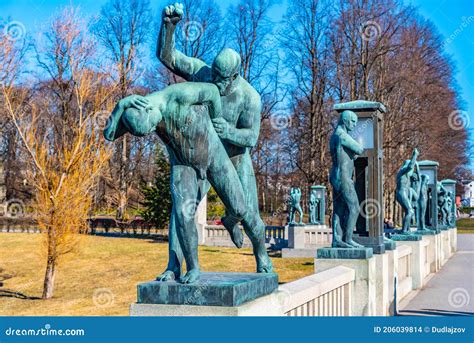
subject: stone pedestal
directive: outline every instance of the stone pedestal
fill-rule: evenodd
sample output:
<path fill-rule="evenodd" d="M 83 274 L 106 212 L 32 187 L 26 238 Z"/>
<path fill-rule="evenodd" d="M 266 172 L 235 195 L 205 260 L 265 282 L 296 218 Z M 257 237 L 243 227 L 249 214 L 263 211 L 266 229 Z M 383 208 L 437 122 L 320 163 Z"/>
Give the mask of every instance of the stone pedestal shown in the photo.
<path fill-rule="evenodd" d="M 294 225 L 292 224 L 288 226 L 288 248 L 293 249 L 304 249 L 305 245 L 305 225 Z"/>
<path fill-rule="evenodd" d="M 450 237 L 451 250 L 451 254 L 454 254 L 457 250 L 457 228 L 455 227 L 449 229 Z"/>
<path fill-rule="evenodd" d="M 377 314 L 376 309 L 376 261 L 371 248 L 351 249 L 324 248 L 317 251 L 317 257 L 315 260 L 315 271 L 317 273 L 339 266 L 344 266 L 355 270 L 355 278 L 353 286 L 353 294 L 354 294 L 351 314 L 355 316 L 373 316 Z"/>
<path fill-rule="evenodd" d="M 443 230 L 440 232 L 441 242 L 441 254 L 440 258 L 441 266 L 443 266 L 451 256 L 451 245 L 450 240 L 451 236 L 449 230 L 447 229 L 448 230 Z"/>
<path fill-rule="evenodd" d="M 309 224 L 305 225 L 288 225 L 288 248 L 282 248 L 282 258 L 315 258 L 317 248 L 331 245 L 332 231 L 325 225 L 316 225 Z"/>
<path fill-rule="evenodd" d="M 384 240 L 385 252 L 390 251 L 396 250 L 396 241 L 394 241 L 390 239 L 384 237 Z"/>
<path fill-rule="evenodd" d="M 271 293 L 278 288 L 278 274 L 270 273 L 201 273 L 199 280 L 191 284 L 183 284 L 173 280 L 164 282 L 156 281 L 149 282 L 138 285 L 137 303 L 142 304 L 190 305 L 213 306 L 226 306 L 230 307 L 237 306 L 249 301 Z"/>
<path fill-rule="evenodd" d="M 398 249 L 386 251 L 385 255 L 387 255 L 388 259 L 387 267 L 388 281 L 388 289 L 387 310 L 387 315 L 394 316 L 394 297 L 395 281 L 395 277 L 398 272 Z"/>
<path fill-rule="evenodd" d="M 427 254 L 426 259 L 430 266 L 428 271 L 431 273 L 435 273 L 439 271 L 441 267 L 440 258 L 440 242 L 441 244 L 440 234 L 436 234 L 432 235 L 424 235 L 423 238 L 424 240 L 428 241 L 426 252 Z"/>
<path fill-rule="evenodd" d="M 281 316 L 284 314 L 285 292 L 276 291 L 270 294 L 248 302 L 238 306 L 211 306 L 189 305 L 175 305 L 153 304 L 145 304 L 135 303 L 130 305 L 130 316 L 207 316 L 205 317 L 214 316 Z"/>
<path fill-rule="evenodd" d="M 403 245 L 409 246 L 411 249 L 410 261 L 412 284 L 412 289 L 418 289 L 422 287 L 425 273 L 424 265 L 425 259 L 425 252 L 424 245 L 420 239 L 416 241 L 404 241 Z"/>
<path fill-rule="evenodd" d="M 383 254 L 374 254 L 376 271 L 375 276 L 375 286 L 376 302 L 375 315 L 380 316 L 389 316 L 389 283 L 392 283 L 393 278 L 392 280 L 389 276 L 389 256 L 387 252 Z"/>
<path fill-rule="evenodd" d="M 395 234 L 397 235 L 392 235 L 391 238 L 394 241 L 399 241 L 403 242 L 410 241 L 420 241 L 422 240 L 422 236 L 417 234 Z"/>

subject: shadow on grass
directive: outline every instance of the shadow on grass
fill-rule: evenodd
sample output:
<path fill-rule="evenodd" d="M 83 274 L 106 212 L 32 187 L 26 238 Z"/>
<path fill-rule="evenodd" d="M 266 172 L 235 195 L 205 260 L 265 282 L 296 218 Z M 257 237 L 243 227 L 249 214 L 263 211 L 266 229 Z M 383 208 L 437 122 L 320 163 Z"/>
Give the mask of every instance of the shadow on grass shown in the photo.
<path fill-rule="evenodd" d="M 0 297 L 12 297 L 27 300 L 37 300 L 42 298 L 36 297 L 31 297 L 26 295 L 22 293 L 0 288 Z M 2 283 L 6 280 L 13 278 L 13 275 L 5 273 L 4 269 L 0 268 L 0 287 L 3 287 L 4 283 Z"/>
<path fill-rule="evenodd" d="M 9 297 L 16 298 L 24 300 L 39 300 L 42 298 L 38 297 L 34 297 L 26 295 L 22 293 L 8 290 L 0 289 L 0 298 L 3 297 Z"/>
<path fill-rule="evenodd" d="M 240 250 L 230 251 L 226 251 L 217 249 L 207 248 L 203 248 L 202 251 L 207 252 L 215 253 L 230 254 L 234 254 L 246 256 L 253 256 L 253 253 L 244 252 L 238 251 Z"/>
<path fill-rule="evenodd" d="M 163 235 L 143 234 L 135 234 L 137 235 L 132 234 L 113 232 L 105 233 L 99 232 L 101 233 L 97 233 L 91 234 L 91 236 L 95 236 L 111 238 L 129 238 L 145 240 L 149 240 L 150 243 L 161 243 L 168 242 L 168 236 Z"/>

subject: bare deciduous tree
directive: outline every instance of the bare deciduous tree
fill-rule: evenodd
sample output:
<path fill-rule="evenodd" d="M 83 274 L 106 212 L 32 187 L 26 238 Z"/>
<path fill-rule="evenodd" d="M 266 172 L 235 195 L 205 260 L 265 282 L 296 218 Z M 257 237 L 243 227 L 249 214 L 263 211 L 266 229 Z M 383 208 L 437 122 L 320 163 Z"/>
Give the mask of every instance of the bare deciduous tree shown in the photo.
<path fill-rule="evenodd" d="M 102 76 L 89 68 L 89 63 L 94 57 L 94 44 L 87 36 L 85 25 L 79 18 L 76 9 L 67 8 L 52 19 L 44 46 L 39 47 L 41 65 L 48 73 L 51 79 L 48 85 L 48 94 L 55 93 L 48 107 L 44 102 L 36 103 L 30 101 L 29 112 L 25 112 L 22 104 L 26 99 L 26 92 L 23 92 L 23 98 L 14 102 L 12 98 L 13 86 L 2 85 L 2 94 L 7 112 L 20 138 L 29 158 L 29 179 L 35 191 L 33 206 L 38 225 L 45 238 L 46 254 L 46 265 L 42 298 L 48 299 L 53 296 L 55 278 L 60 257 L 76 249 L 80 233 L 87 231 L 87 222 L 92 200 L 93 188 L 109 157 L 107 150 L 94 117 L 95 109 L 99 108 L 108 96 L 102 89 Z M 61 102 L 59 107 L 54 106 L 58 98 L 67 102 Z"/>
<path fill-rule="evenodd" d="M 111 61 L 114 66 L 119 87 L 117 97 L 124 98 L 139 77 L 139 68 L 144 68 L 139 51 L 140 47 L 145 43 L 149 35 L 152 21 L 149 1 L 143 0 L 133 0 L 127 1 L 111 0 L 102 7 L 100 15 L 93 26 L 93 31 L 106 50 Z M 112 175 L 118 182 L 118 204 L 116 216 L 120 221 L 124 219 L 128 201 L 128 193 L 135 173 L 131 161 L 131 155 L 140 142 L 125 135 L 115 144 L 116 148 L 114 163 L 118 162 L 119 168 L 117 175 Z"/>

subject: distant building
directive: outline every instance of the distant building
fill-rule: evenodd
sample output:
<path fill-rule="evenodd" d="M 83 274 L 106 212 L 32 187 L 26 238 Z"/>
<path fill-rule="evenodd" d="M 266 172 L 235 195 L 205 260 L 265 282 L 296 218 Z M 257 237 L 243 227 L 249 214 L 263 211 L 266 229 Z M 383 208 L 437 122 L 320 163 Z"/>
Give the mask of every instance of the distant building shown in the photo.
<path fill-rule="evenodd" d="M 474 207 L 474 180 L 462 180 L 461 182 L 464 188 L 462 196 L 462 204 L 463 206 L 467 206 Z"/>

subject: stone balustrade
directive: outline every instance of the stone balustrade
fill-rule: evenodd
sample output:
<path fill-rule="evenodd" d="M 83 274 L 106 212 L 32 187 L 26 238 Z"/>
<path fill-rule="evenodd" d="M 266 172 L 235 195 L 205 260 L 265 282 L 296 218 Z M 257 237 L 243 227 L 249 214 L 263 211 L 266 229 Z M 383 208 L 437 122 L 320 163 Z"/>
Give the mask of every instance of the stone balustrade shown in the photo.
<path fill-rule="evenodd" d="M 330 245 L 332 241 L 332 230 L 325 225 L 313 225 L 305 229 L 305 238 L 304 243 L 306 248 L 326 246 Z"/>
<path fill-rule="evenodd" d="M 283 285 L 279 287 L 279 291 L 285 294 L 284 301 L 284 314 L 288 316 L 350 316 L 352 305 L 352 283 L 354 280 L 354 270 L 341 266 L 329 270 L 309 276 Z"/>
<path fill-rule="evenodd" d="M 202 245 L 210 246 L 235 247 L 228 232 L 223 225 L 204 225 L 201 227 L 203 240 L 201 242 Z M 265 232 L 265 239 L 266 243 L 273 245 L 276 249 L 280 249 L 288 245 L 288 229 L 282 226 L 267 226 Z M 251 247 L 251 243 L 247 236 L 244 233 L 244 240 L 243 247 L 247 248 Z"/>
<path fill-rule="evenodd" d="M 161 310 L 160 315 L 251 316 L 375 316 L 394 315 L 395 302 L 403 301 L 412 291 L 422 288 L 433 273 L 449 259 L 455 251 L 456 227 L 442 233 L 424 236 L 418 241 L 398 241 L 396 249 L 364 259 L 315 259 L 315 274 L 282 285 L 273 293 L 235 307 L 219 307 L 193 306 L 181 311 L 179 306 L 171 306 L 169 311 L 165 313 Z M 222 226 L 207 226 L 208 237 L 227 237 Z M 267 239 L 286 238 L 286 232 L 281 229 L 273 228 L 267 231 Z M 153 304 L 145 304 L 140 312 L 132 315 L 156 315 Z"/>
<path fill-rule="evenodd" d="M 407 245 L 402 245 L 397 248 L 398 252 L 397 283 L 397 292 L 399 299 L 403 298 L 411 291 L 413 286 L 412 269 L 411 263 L 412 255 L 412 248 Z"/>

